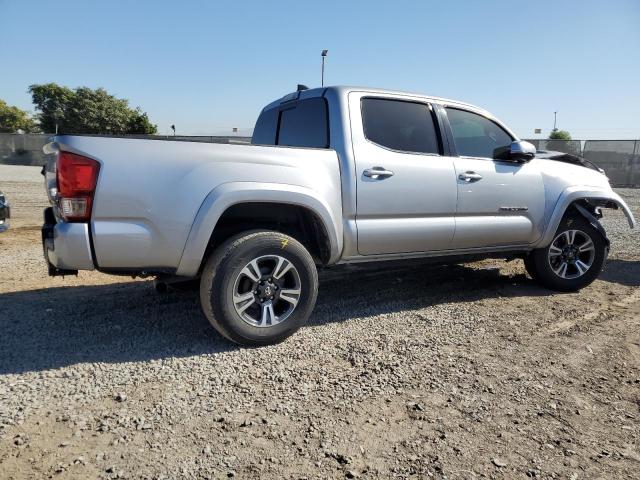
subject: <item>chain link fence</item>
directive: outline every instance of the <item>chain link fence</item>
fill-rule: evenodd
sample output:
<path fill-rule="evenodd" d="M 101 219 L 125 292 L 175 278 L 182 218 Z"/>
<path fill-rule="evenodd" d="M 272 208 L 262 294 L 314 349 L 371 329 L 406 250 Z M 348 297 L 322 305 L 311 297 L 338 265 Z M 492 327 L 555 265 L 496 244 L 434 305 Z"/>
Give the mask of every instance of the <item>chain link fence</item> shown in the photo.
<path fill-rule="evenodd" d="M 0 164 L 25 165 L 43 165 L 45 162 L 45 156 L 43 152 L 43 146 L 48 142 L 50 137 L 46 135 L 30 134 L 0 134 Z"/>
<path fill-rule="evenodd" d="M 603 169 L 604 169 L 612 184 L 618 186 L 640 186 L 640 141 L 612 140 L 589 140 L 585 142 L 583 150 L 583 156 Z"/>
<path fill-rule="evenodd" d="M 580 156 L 582 149 L 580 140 L 561 140 L 539 139 L 529 139 L 525 141 L 532 143 L 535 146 L 537 150 L 556 151 Z"/>
<path fill-rule="evenodd" d="M 640 140 L 572 140 L 568 141 L 558 140 L 529 139 L 528 141 L 535 145 L 538 150 L 558 151 L 584 157 L 604 169 L 613 186 L 627 186 L 640 187 Z M 37 134 L 0 134 L 0 164 L 27 165 L 42 165 L 47 162 L 42 147 L 50 141 L 51 135 Z M 212 143 L 237 144 L 247 144 L 251 142 L 251 137 L 199 136 L 124 135 L 119 138 L 137 138 L 174 141 L 172 140 Z"/>

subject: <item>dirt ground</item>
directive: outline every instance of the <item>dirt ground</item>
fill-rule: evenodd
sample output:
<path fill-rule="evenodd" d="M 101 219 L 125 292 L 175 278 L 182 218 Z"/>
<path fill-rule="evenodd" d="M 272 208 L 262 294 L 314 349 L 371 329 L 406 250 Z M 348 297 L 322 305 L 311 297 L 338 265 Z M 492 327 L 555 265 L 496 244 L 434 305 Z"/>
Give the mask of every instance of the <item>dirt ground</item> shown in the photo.
<path fill-rule="evenodd" d="M 157 479 L 190 478 L 509 478 L 606 479 L 640 478 L 640 236 L 629 230 L 621 212 L 606 212 L 605 226 L 612 241 L 612 252 L 601 278 L 580 293 L 560 294 L 540 288 L 527 277 L 521 262 L 487 261 L 461 266 L 428 266 L 418 262 L 405 266 L 361 267 L 322 272 L 318 304 L 308 326 L 280 345 L 255 349 L 238 348 L 218 336 L 201 313 L 195 292 L 155 293 L 151 282 L 82 271 L 77 277 L 48 278 L 42 256 L 38 226 L 46 200 L 37 168 L 0 166 L 0 186 L 13 204 L 12 228 L 0 236 L 0 478 L 105 478 Z M 640 217 L 640 190 L 619 190 L 636 215 Z"/>

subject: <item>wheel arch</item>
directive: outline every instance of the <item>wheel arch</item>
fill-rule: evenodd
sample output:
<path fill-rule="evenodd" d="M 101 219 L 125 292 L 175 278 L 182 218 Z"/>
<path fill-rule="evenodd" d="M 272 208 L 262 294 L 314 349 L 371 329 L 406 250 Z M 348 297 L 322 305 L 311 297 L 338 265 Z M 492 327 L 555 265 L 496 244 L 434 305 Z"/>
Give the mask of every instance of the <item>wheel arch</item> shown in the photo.
<path fill-rule="evenodd" d="M 606 234 L 598 219 L 597 209 L 604 208 L 621 209 L 626 217 L 630 228 L 636 228 L 636 222 L 629 208 L 622 198 L 616 193 L 612 191 L 597 190 L 587 187 L 572 187 L 563 192 L 557 202 L 548 221 L 541 239 L 536 243 L 535 248 L 547 247 L 551 242 L 564 216 L 569 212 L 573 211 L 585 218 L 591 224 L 606 238 Z"/>
<path fill-rule="evenodd" d="M 264 228 L 269 226 L 273 229 L 277 229 L 278 221 L 284 215 L 302 215 L 301 220 L 309 223 L 303 227 L 316 228 L 320 236 L 317 248 L 307 242 L 306 246 L 323 263 L 330 264 L 338 260 L 342 247 L 342 225 L 327 203 L 309 188 L 282 184 L 268 184 L 249 182 L 233 182 L 218 186 L 207 195 L 196 216 L 186 242 L 176 274 L 190 276 L 197 275 L 211 247 L 233 234 L 244 230 L 235 228 L 227 229 L 221 236 L 219 228 L 230 218 L 243 218 L 247 220 L 246 229 Z M 280 211 L 276 212 L 270 217 L 264 213 L 266 208 L 282 207 Z M 257 211 L 255 222 L 252 215 L 250 223 L 246 212 Z M 282 233 L 294 233 L 285 229 Z M 310 241 L 316 239 L 306 238 Z"/>

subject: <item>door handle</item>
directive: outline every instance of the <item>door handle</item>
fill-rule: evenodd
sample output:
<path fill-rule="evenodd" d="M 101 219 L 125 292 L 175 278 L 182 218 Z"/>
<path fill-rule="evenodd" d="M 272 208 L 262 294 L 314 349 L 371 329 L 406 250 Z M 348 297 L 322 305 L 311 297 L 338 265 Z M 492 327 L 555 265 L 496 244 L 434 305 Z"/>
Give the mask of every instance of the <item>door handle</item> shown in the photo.
<path fill-rule="evenodd" d="M 476 182 L 482 179 L 484 177 L 483 176 L 475 172 L 471 171 L 467 171 L 467 172 L 459 174 L 458 178 L 463 181 L 467 183 L 471 183 Z"/>
<path fill-rule="evenodd" d="M 387 170 L 383 167 L 372 167 L 371 169 L 367 169 L 363 171 L 363 175 L 370 178 L 375 179 L 382 179 L 390 177 L 394 175 L 394 171 Z"/>

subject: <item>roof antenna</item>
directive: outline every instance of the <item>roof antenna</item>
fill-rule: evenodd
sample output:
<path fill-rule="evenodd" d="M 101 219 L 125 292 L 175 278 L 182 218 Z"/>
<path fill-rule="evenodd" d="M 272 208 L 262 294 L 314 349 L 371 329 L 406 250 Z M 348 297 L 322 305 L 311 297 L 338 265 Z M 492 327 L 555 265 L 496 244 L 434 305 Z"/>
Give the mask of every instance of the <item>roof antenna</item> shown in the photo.
<path fill-rule="evenodd" d="M 308 90 L 309 89 L 306 85 L 300 84 L 297 85 L 297 89 L 298 93 L 300 91 Z"/>

